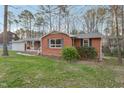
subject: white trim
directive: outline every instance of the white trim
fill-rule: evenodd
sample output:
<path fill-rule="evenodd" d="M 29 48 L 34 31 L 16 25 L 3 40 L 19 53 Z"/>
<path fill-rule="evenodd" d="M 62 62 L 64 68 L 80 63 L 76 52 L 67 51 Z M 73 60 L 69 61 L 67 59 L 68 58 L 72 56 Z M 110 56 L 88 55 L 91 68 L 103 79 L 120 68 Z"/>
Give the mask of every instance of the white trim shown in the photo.
<path fill-rule="evenodd" d="M 84 45 L 84 40 L 88 40 L 88 48 L 89 46 L 89 39 L 85 39 L 87 38 L 83 39 L 83 47 Z"/>
<path fill-rule="evenodd" d="M 48 44 L 49 48 L 56 48 L 61 49 L 63 45 L 62 45 L 63 43 L 61 41 L 61 44 L 56 44 L 56 41 L 57 39 L 64 40 L 61 38 L 53 38 L 51 39 L 50 38 L 48 42 L 49 46 Z M 55 44 L 51 44 L 51 40 L 54 40 L 55 40 Z M 61 47 L 56 47 L 58 45 L 62 46 Z M 55 47 L 51 47 L 53 45 L 55 45 Z"/>

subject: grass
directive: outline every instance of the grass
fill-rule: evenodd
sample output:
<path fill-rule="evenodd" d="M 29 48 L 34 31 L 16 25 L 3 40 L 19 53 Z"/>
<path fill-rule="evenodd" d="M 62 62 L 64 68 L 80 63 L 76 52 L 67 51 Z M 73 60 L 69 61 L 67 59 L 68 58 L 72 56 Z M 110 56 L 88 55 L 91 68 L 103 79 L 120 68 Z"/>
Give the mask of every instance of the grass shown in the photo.
<path fill-rule="evenodd" d="M 69 87 L 67 88 L 74 87 L 78 88 L 83 87 L 123 87 L 123 84 L 116 80 L 117 78 L 116 79 L 117 74 L 114 73 L 113 70 L 107 67 L 103 66 L 99 66 L 95 67 L 88 65 L 72 63 L 72 64 L 62 61 L 63 60 L 58 61 L 46 57 L 34 56 L 27 56 L 17 55 L 16 52 L 12 52 L 11 50 L 9 57 L 0 57 L 0 87 L 11 87 L 9 88 L 18 87 L 43 87 L 41 88 L 48 87 Z"/>

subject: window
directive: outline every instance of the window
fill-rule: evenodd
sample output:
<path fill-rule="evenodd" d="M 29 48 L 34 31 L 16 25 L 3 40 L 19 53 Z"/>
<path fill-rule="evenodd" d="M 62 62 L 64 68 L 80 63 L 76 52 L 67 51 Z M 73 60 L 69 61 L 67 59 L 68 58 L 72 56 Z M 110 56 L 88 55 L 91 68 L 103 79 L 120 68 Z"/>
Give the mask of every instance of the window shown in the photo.
<path fill-rule="evenodd" d="M 49 47 L 52 48 L 62 48 L 63 42 L 62 41 L 64 40 L 60 39 L 50 39 L 49 42 Z"/>
<path fill-rule="evenodd" d="M 83 46 L 89 46 L 89 39 L 84 39 L 83 42 Z"/>

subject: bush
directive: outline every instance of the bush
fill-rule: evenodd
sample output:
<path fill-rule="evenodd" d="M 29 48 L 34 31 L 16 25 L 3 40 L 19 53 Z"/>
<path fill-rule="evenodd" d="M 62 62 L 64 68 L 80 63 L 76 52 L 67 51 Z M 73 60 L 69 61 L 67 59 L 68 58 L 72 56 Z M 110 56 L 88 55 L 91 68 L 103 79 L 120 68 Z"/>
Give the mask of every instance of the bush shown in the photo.
<path fill-rule="evenodd" d="M 81 47 L 77 48 L 79 54 L 82 60 L 83 59 L 95 59 L 97 55 L 97 53 L 95 49 L 96 48 L 90 47 L 88 47 L 84 46 L 86 47 Z"/>
<path fill-rule="evenodd" d="M 76 60 L 79 58 L 79 55 L 76 48 L 72 47 L 66 47 L 68 48 L 63 48 L 62 51 L 62 55 L 64 59 L 71 62 L 71 61 Z"/>

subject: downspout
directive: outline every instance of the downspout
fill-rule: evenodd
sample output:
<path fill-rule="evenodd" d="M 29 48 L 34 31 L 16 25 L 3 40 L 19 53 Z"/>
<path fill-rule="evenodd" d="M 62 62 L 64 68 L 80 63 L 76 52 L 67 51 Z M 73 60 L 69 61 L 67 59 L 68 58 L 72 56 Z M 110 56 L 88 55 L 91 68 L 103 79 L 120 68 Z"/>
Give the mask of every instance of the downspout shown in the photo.
<path fill-rule="evenodd" d="M 74 37 L 72 37 L 72 45 L 74 48 Z"/>

